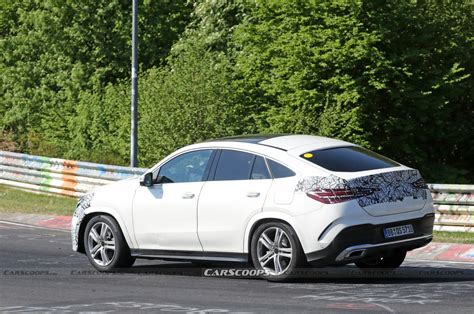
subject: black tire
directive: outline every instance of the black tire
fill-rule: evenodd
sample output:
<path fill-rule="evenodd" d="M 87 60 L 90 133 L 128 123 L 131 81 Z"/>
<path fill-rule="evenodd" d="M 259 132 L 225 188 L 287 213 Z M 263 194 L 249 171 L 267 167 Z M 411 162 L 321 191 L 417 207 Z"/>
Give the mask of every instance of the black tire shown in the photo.
<path fill-rule="evenodd" d="M 118 224 L 111 216 L 105 215 L 99 215 L 92 218 L 87 224 L 84 234 L 84 246 L 86 254 L 91 264 L 98 270 L 102 272 L 106 272 L 115 270 L 119 268 L 124 268 L 131 267 L 135 261 L 135 258 L 131 256 L 129 248 Z M 97 233 L 97 230 L 101 231 L 104 223 L 108 227 L 103 237 L 99 233 L 100 239 L 99 243 L 92 239 L 89 240 L 89 236 L 93 227 Z M 106 249 L 108 240 L 115 243 L 113 253 L 111 248 Z M 98 258 L 96 260 L 92 255 L 91 246 L 93 250 L 95 247 L 99 247 L 97 254 L 101 256 L 93 255 Z M 103 251 L 109 262 L 103 265 L 99 264 L 98 260 L 104 261 Z M 89 241 L 92 243 L 89 245 Z"/>
<path fill-rule="evenodd" d="M 399 267 L 404 261 L 406 256 L 407 251 L 394 251 L 381 256 L 375 257 L 371 259 L 363 260 L 355 262 L 356 266 L 362 269 L 375 268 L 391 269 L 395 269 Z"/>
<path fill-rule="evenodd" d="M 280 242 L 279 246 L 283 249 L 289 249 L 283 244 L 290 244 L 291 252 L 291 260 L 288 261 L 286 257 L 281 260 L 278 256 L 273 258 L 273 260 L 269 259 L 269 263 L 273 263 L 275 269 L 275 258 L 279 259 L 279 262 L 284 266 L 283 272 L 274 274 L 266 273 L 263 277 L 269 281 L 279 282 L 287 280 L 294 276 L 294 271 L 299 267 L 305 265 L 306 259 L 295 231 L 287 224 L 278 222 L 270 222 L 263 224 L 256 229 L 252 236 L 251 245 L 251 256 L 254 267 L 258 270 L 266 271 L 272 267 L 264 268 L 259 260 L 258 254 L 259 246 L 259 240 L 263 233 L 267 233 L 278 228 L 284 231 L 285 235 Z M 272 251 L 265 246 L 265 248 L 260 245 L 260 250 L 264 249 L 268 249 L 266 253 L 272 254 Z M 287 263 L 283 264 L 286 258 Z M 266 267 L 269 264 L 265 264 Z"/>

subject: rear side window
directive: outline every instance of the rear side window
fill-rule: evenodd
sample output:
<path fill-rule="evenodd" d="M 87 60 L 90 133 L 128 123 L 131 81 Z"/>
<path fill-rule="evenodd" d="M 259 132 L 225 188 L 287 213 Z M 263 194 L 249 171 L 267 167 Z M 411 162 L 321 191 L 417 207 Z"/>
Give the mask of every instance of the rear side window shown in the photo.
<path fill-rule="evenodd" d="M 250 177 L 255 156 L 255 155 L 243 152 L 237 151 L 227 150 L 223 150 L 220 156 L 216 170 L 214 180 L 248 180 Z"/>
<path fill-rule="evenodd" d="M 293 171 L 286 167 L 282 165 L 281 164 L 269 159 L 267 159 L 270 169 L 274 178 L 282 178 L 294 176 L 295 174 Z"/>
<path fill-rule="evenodd" d="M 257 156 L 256 157 L 253 166 L 251 177 L 252 180 L 267 179 L 271 179 L 271 177 L 269 173 L 263 157 Z"/>
<path fill-rule="evenodd" d="M 347 147 L 339 147 L 327 149 L 310 151 L 299 156 L 302 158 L 308 160 L 315 164 L 331 171 L 342 172 L 352 172 L 363 171 L 386 168 L 395 167 L 401 165 L 388 158 L 361 147 L 353 146 Z"/>

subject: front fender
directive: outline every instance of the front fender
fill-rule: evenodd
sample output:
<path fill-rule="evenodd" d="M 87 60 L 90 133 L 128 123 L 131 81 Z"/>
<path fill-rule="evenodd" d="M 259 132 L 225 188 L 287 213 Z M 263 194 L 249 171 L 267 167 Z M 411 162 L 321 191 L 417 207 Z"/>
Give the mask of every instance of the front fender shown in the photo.
<path fill-rule="evenodd" d="M 98 213 L 108 214 L 116 220 L 118 224 L 129 247 L 129 248 L 133 248 L 137 247 L 127 227 L 122 218 L 116 210 L 112 208 L 103 206 L 91 206 L 82 210 L 78 207 L 75 212 L 72 220 L 71 227 L 72 244 L 74 252 L 79 250 L 79 244 L 80 230 L 86 226 L 83 226 L 84 218 L 91 214 Z"/>

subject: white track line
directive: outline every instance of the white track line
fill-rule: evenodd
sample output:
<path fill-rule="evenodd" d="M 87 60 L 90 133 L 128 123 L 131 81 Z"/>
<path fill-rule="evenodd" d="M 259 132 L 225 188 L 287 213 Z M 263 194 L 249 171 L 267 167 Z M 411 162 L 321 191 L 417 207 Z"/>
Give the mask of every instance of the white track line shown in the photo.
<path fill-rule="evenodd" d="M 442 260 L 424 259 L 414 259 L 408 258 L 404 261 L 411 262 L 428 262 L 441 263 L 460 264 L 464 264 L 473 265 L 473 262 L 461 261 Z M 404 266 L 402 263 L 402 267 L 405 266 L 410 266 L 409 264 L 405 264 Z"/>
<path fill-rule="evenodd" d="M 8 221 L 0 220 L 0 223 L 17 226 L 29 228 L 47 230 L 51 230 L 65 232 L 69 233 L 70 231 L 68 230 L 53 228 L 38 226 L 26 224 L 21 223 L 13 222 Z"/>
<path fill-rule="evenodd" d="M 386 310 L 391 313 L 396 313 L 394 312 L 396 311 L 391 308 L 385 305 L 380 304 L 376 303 L 369 303 L 367 304 L 372 304 L 380 307 Z"/>

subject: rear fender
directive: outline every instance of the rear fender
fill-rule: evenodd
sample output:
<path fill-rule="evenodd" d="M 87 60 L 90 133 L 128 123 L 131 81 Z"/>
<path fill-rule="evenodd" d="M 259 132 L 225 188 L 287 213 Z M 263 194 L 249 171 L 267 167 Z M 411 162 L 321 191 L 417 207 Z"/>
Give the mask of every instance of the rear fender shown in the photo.
<path fill-rule="evenodd" d="M 252 233 L 255 229 L 253 227 L 263 220 L 272 220 L 281 221 L 286 223 L 291 226 L 296 233 L 301 244 L 303 246 L 303 244 L 301 240 L 303 238 L 301 237 L 302 233 L 298 226 L 293 217 L 287 214 L 282 212 L 272 211 L 265 211 L 257 214 L 252 217 L 248 223 L 246 228 L 245 233 L 243 244 L 243 253 L 249 253 L 249 244 L 251 239 Z M 303 247 L 303 252 L 306 249 Z"/>

